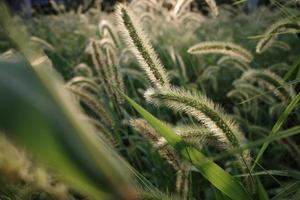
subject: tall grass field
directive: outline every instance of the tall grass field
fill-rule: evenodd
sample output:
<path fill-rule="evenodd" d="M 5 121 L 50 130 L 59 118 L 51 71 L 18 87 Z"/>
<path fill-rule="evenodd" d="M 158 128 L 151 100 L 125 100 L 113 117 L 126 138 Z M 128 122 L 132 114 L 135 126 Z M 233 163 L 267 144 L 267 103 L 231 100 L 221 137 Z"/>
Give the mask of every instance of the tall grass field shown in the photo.
<path fill-rule="evenodd" d="M 300 200 L 300 2 L 296 0 L 278 0 L 262 1 L 254 10 L 248 7 L 255 1 L 247 0 L 224 1 L 212 0 L 142 0 L 120 1 L 108 9 L 104 1 L 85 1 L 77 7 L 51 0 L 47 6 L 52 12 L 43 12 L 35 7 L 27 9 L 27 15 L 16 11 L 0 0 L 0 200 L 221 200 Z"/>

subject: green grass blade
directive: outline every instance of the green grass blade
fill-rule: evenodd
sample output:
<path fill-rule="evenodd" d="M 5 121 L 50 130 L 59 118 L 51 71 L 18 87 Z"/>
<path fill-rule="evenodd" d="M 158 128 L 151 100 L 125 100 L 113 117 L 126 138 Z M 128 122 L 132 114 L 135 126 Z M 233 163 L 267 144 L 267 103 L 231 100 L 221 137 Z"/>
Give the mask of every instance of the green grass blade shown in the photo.
<path fill-rule="evenodd" d="M 65 93 L 63 95 L 63 86 L 56 82 L 55 76 L 50 72 L 46 73 L 49 77 L 48 84 L 56 84 L 56 94 L 51 93 L 44 85 L 39 78 L 25 60 L 16 58 L 12 61 L 0 61 L 0 129 L 16 142 L 24 147 L 37 158 L 53 171 L 61 178 L 79 191 L 96 199 L 109 199 L 113 198 L 126 199 L 128 195 L 121 188 L 129 192 L 134 190 L 133 183 L 130 178 L 130 173 L 127 168 L 123 166 L 123 160 L 99 138 L 95 135 L 92 128 L 78 117 L 79 110 L 70 102 Z M 68 102 L 68 107 L 55 99 Z M 127 186 L 129 190 L 125 189 Z"/>
<path fill-rule="evenodd" d="M 244 188 L 238 181 L 216 164 L 206 157 L 199 151 L 195 147 L 188 146 L 184 143 L 180 136 L 175 133 L 171 128 L 163 123 L 123 93 L 119 91 L 124 97 L 129 104 L 141 115 L 153 126 L 160 135 L 166 139 L 168 143 L 174 147 L 179 153 L 183 157 L 191 162 L 207 180 L 223 193 L 229 197 L 234 200 L 247 199 L 251 199 L 247 192 Z"/>
<path fill-rule="evenodd" d="M 300 181 L 296 181 L 298 182 L 295 182 L 291 184 L 285 188 L 270 200 L 279 200 L 284 199 L 291 194 L 293 194 L 295 192 L 299 191 L 300 185 Z"/>
<path fill-rule="evenodd" d="M 256 176 L 255 179 L 256 179 L 257 187 L 258 194 L 259 200 L 269 200 L 269 198 L 267 192 L 266 192 L 264 187 L 259 178 L 259 177 Z"/>
<path fill-rule="evenodd" d="M 300 92 L 290 103 L 285 109 L 281 115 L 280 114 L 279 118 L 273 127 L 271 131 L 270 135 L 274 135 L 278 132 L 289 115 L 297 105 L 300 99 Z M 265 142 L 267 143 L 264 143 L 259 152 L 251 169 L 252 170 L 254 169 L 255 165 L 260 159 L 263 154 L 267 148 L 269 144 L 269 142 Z"/>
<path fill-rule="evenodd" d="M 286 81 L 292 76 L 297 69 L 300 64 L 300 54 L 298 58 L 297 58 L 289 69 L 287 73 L 286 71 L 286 74 L 285 74 L 283 79 Z M 300 68 L 299 69 L 300 71 Z"/>
<path fill-rule="evenodd" d="M 266 170 L 264 171 L 254 172 L 253 171 L 252 176 L 260 176 L 265 175 L 280 176 L 292 178 L 299 180 L 300 180 L 300 173 L 299 171 L 291 170 Z M 245 177 L 250 175 L 248 174 L 243 174 L 235 176 L 236 177 Z"/>

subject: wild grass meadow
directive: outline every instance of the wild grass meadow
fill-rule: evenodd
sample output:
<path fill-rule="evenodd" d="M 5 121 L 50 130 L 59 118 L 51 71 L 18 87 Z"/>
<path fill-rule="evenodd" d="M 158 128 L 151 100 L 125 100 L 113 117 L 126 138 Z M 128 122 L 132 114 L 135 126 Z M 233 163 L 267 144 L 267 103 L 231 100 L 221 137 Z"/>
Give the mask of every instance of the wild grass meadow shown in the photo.
<path fill-rule="evenodd" d="M 300 86 L 300 3 L 296 0 L 271 0 L 253 9 L 245 9 L 250 0 L 226 2 L 215 0 L 137 0 L 116 2 L 110 9 L 105 9 L 102 1 L 92 1 L 87 8 L 84 3 L 75 8 L 51 0 L 49 4 L 50 13 L 43 13 L 32 7 L 30 18 L 14 10 L 0 1 L 0 200 L 136 200 L 140 199 L 201 200 L 300 200 Z"/>

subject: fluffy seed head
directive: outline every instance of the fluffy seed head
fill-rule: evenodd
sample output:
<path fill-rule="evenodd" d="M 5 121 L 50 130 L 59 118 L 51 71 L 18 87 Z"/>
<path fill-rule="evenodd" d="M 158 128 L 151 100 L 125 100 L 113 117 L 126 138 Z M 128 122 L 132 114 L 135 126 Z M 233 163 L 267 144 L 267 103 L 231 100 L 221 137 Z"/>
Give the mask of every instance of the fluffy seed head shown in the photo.
<path fill-rule="evenodd" d="M 214 133 L 216 137 L 225 143 L 227 143 L 229 146 L 236 147 L 240 146 L 240 143 L 244 141 L 244 138 L 233 120 L 229 117 L 225 115 L 221 109 L 212 102 L 202 95 L 198 94 L 193 94 L 184 90 L 173 88 L 171 88 L 166 90 L 148 89 L 145 94 L 145 98 L 150 102 L 156 105 L 161 106 L 165 106 L 179 112 L 183 112 L 194 117 L 206 126 L 210 130 Z"/>
<path fill-rule="evenodd" d="M 130 125 L 137 131 L 145 137 L 150 140 L 150 141 L 154 147 L 158 148 L 158 151 L 160 155 L 164 158 L 177 170 L 181 169 L 183 164 L 179 159 L 176 154 L 174 149 L 168 144 L 164 138 L 159 135 L 156 131 L 146 120 L 142 119 L 132 119 L 134 120 L 130 120 Z"/>
<path fill-rule="evenodd" d="M 205 0 L 210 9 L 213 16 L 215 17 L 219 15 L 219 11 L 217 6 L 215 0 Z"/>
<path fill-rule="evenodd" d="M 256 52 L 259 53 L 261 53 L 265 51 L 265 50 L 269 48 L 276 38 L 279 32 L 280 33 L 282 31 L 289 30 L 293 31 L 294 30 L 299 31 L 300 29 L 300 23 L 295 20 L 292 20 L 288 18 L 289 19 L 282 19 L 276 22 L 269 27 L 265 32 L 263 38 L 261 38 L 257 44 L 256 48 Z"/>
<path fill-rule="evenodd" d="M 230 56 L 234 58 L 239 59 L 248 63 L 252 62 L 253 57 L 251 53 L 247 50 L 236 44 L 228 42 L 221 42 L 216 41 L 212 42 L 203 42 L 193 46 L 188 49 L 188 53 L 193 54 L 199 55 L 204 54 L 222 54 Z"/>
<path fill-rule="evenodd" d="M 241 71 L 245 71 L 251 68 L 249 64 L 241 60 L 235 59 L 230 56 L 224 56 L 220 58 L 217 63 L 219 65 L 227 64 L 231 64 L 239 70 Z"/>
<path fill-rule="evenodd" d="M 295 92 L 293 88 L 286 83 L 283 79 L 274 73 L 269 70 L 249 70 L 245 72 L 244 72 L 241 78 L 242 81 L 258 82 L 259 83 L 266 88 L 271 91 L 284 102 L 287 102 L 295 96 Z"/>
<path fill-rule="evenodd" d="M 152 85 L 159 88 L 164 87 L 169 87 L 169 80 L 165 71 L 161 63 L 153 49 L 146 35 L 130 10 L 123 4 L 119 4 L 117 7 L 116 16 L 118 23 L 120 31 L 124 39 L 128 46 L 130 46 L 140 65 L 145 72 Z"/>
<path fill-rule="evenodd" d="M 188 170 L 180 170 L 177 172 L 176 181 L 176 191 L 181 199 L 183 200 L 187 200 L 188 198 L 188 194 L 189 172 Z"/>

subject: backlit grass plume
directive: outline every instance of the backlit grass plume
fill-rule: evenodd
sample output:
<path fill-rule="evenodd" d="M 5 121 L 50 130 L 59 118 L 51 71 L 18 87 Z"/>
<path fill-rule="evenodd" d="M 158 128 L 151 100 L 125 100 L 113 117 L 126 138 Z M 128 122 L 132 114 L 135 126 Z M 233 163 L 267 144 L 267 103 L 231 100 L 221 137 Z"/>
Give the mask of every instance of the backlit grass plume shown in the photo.
<path fill-rule="evenodd" d="M 200 94 L 193 94 L 190 92 L 180 89 L 175 88 L 171 88 L 166 90 L 148 89 L 145 94 L 145 98 L 150 102 L 158 106 L 164 106 L 173 109 L 174 111 L 181 112 L 185 113 L 194 117 L 213 133 L 218 139 L 231 148 L 235 147 L 239 147 L 241 143 L 245 142 L 245 139 L 234 121 L 222 111 L 222 109 L 204 96 Z M 247 160 L 249 158 L 246 151 L 244 154 Z"/>
<path fill-rule="evenodd" d="M 252 61 L 253 57 L 251 53 L 247 50 L 240 46 L 230 42 L 224 42 L 214 41 L 212 42 L 202 42 L 193 46 L 188 49 L 188 53 L 193 54 L 199 55 L 206 54 L 222 54 L 230 56 L 234 58 L 239 59 L 245 62 L 249 63 Z"/>
<path fill-rule="evenodd" d="M 103 50 L 105 51 L 106 59 L 106 70 L 108 71 L 109 75 L 109 84 L 114 86 L 118 88 L 122 91 L 124 91 L 124 87 L 123 80 L 120 70 L 121 72 L 117 58 L 116 49 L 111 46 L 106 45 L 102 45 Z M 119 97 L 118 93 L 114 93 L 119 103 L 122 103 L 123 98 Z"/>
<path fill-rule="evenodd" d="M 231 56 L 224 56 L 220 58 L 217 63 L 219 65 L 231 65 L 241 71 L 242 71 L 242 72 L 247 70 L 251 68 L 249 64 L 241 60 L 232 58 Z"/>
<path fill-rule="evenodd" d="M 168 163 L 172 165 L 173 166 L 175 170 L 179 170 L 183 167 L 181 167 L 181 162 L 176 154 L 174 149 L 168 144 L 164 138 L 159 135 L 156 131 L 146 120 L 142 119 L 132 119 L 134 120 L 130 120 L 130 125 L 137 131 L 150 141 L 151 144 L 158 149 L 159 154 L 168 161 Z"/>
<path fill-rule="evenodd" d="M 281 33 L 282 32 L 292 32 L 299 31 L 300 29 L 300 24 L 299 20 L 295 19 L 285 18 L 287 19 L 282 19 L 276 22 L 269 27 L 265 32 L 262 37 L 257 44 L 256 48 L 256 52 L 258 53 L 262 53 L 263 52 L 270 47 L 274 40 L 276 39 L 277 35 Z"/>
<path fill-rule="evenodd" d="M 102 122 L 108 127 L 110 127 L 114 125 L 114 122 L 111 115 L 110 114 L 104 107 L 99 100 L 95 98 L 95 96 L 86 91 L 81 90 L 73 87 L 68 87 L 68 88 L 75 96 L 79 97 L 79 100 L 91 109 L 101 121 Z"/>
<path fill-rule="evenodd" d="M 193 2 L 193 0 L 178 0 L 176 3 L 172 14 L 173 18 L 177 18 L 179 16 L 183 14 L 181 13 L 185 13 L 188 6 L 190 6 L 191 2 Z"/>
<path fill-rule="evenodd" d="M 105 54 L 104 54 L 98 41 L 94 40 L 92 40 L 91 43 L 91 52 L 92 60 L 98 75 L 103 86 L 105 90 L 105 91 L 109 97 L 113 97 L 113 91 L 110 84 L 110 72 L 107 68 L 106 59 Z"/>
<path fill-rule="evenodd" d="M 134 119 L 130 121 L 130 125 L 137 131 L 149 140 L 150 140 L 151 144 L 157 149 L 159 154 L 164 158 L 166 159 L 168 163 L 172 165 L 175 170 L 177 171 L 176 184 L 176 190 L 181 199 L 186 200 L 187 198 L 188 190 L 188 186 L 189 178 L 188 180 L 189 170 L 190 170 L 189 165 L 178 157 L 176 152 L 172 146 L 168 144 L 166 140 L 156 132 L 156 131 L 146 120 L 142 119 Z"/>
<path fill-rule="evenodd" d="M 93 76 L 93 72 L 92 71 L 90 67 L 89 69 L 89 66 L 84 63 L 81 63 L 77 65 L 74 69 L 75 74 L 78 76 L 91 77 Z"/>
<path fill-rule="evenodd" d="M 196 146 L 194 147 L 202 148 L 203 146 L 204 145 L 210 143 L 210 144 L 213 143 L 215 144 L 217 142 L 214 142 L 215 139 L 211 131 L 208 129 L 204 127 L 195 125 L 184 125 L 182 126 L 178 126 L 174 127 L 174 131 L 183 138 L 183 140 L 189 144 Z"/>
<path fill-rule="evenodd" d="M 105 20 L 101 20 L 99 24 L 98 25 L 99 33 L 102 38 L 109 36 L 114 42 L 117 47 L 121 44 L 120 43 L 118 35 L 116 33 L 115 29 L 114 29 L 112 24 L 109 21 Z"/>
<path fill-rule="evenodd" d="M 0 174 L 1 178 L 0 182 L 1 184 L 0 194 L 1 198 L 10 199 L 9 196 L 12 195 L 11 199 L 16 199 L 17 195 L 21 199 L 31 199 L 34 192 L 38 192 L 42 193 L 45 192 L 49 194 L 56 199 L 67 199 L 71 198 L 71 196 L 66 185 L 57 181 L 52 174 L 51 174 L 45 169 L 37 163 L 33 161 L 29 155 L 25 151 L 18 148 L 7 138 L 5 137 L 3 133 L 0 133 Z M 3 190 L 11 186 L 19 189 L 13 194 L 6 194 L 4 198 Z"/>
<path fill-rule="evenodd" d="M 217 16 L 219 15 L 219 11 L 216 3 L 215 0 L 205 0 L 211 11 L 212 15 L 216 17 Z"/>
<path fill-rule="evenodd" d="M 152 85 L 152 86 L 161 88 L 164 87 L 169 87 L 169 80 L 167 75 L 158 57 L 154 51 L 146 35 L 142 29 L 140 25 L 133 15 L 131 11 L 123 4 L 119 4 L 117 8 L 116 14 L 118 23 L 119 24 L 119 28 L 125 41 L 131 48 L 137 58 L 138 62 L 145 72 Z"/>
<path fill-rule="evenodd" d="M 274 95 L 278 97 L 284 102 L 288 102 L 295 96 L 295 92 L 293 88 L 286 83 L 283 79 L 274 73 L 269 70 L 249 70 L 245 72 L 244 73 L 240 80 L 253 82 L 255 83 L 256 82 L 273 93 Z"/>
<path fill-rule="evenodd" d="M 189 179 L 189 175 L 190 171 L 188 170 L 180 170 L 177 172 L 176 181 L 176 190 L 181 200 L 187 200 L 188 198 L 188 193 Z"/>
<path fill-rule="evenodd" d="M 235 89 L 240 92 L 245 92 L 251 97 L 246 101 L 252 101 L 258 99 L 270 105 L 274 105 L 276 102 L 272 95 L 271 95 L 267 93 L 262 89 L 251 84 L 246 82 L 240 82 L 238 81 L 234 83 Z M 230 96 L 230 92 L 226 95 L 229 96 Z"/>

